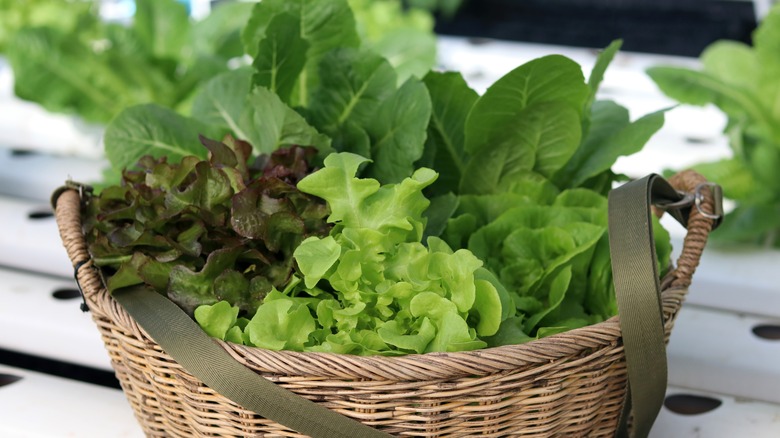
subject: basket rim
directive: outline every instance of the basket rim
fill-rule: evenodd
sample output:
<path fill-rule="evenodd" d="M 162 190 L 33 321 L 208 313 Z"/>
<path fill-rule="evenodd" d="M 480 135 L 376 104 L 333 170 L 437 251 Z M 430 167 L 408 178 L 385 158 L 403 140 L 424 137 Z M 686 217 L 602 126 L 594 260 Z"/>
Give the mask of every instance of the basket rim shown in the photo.
<path fill-rule="evenodd" d="M 620 327 L 620 316 L 616 315 L 604 321 L 520 344 L 513 344 L 466 351 L 450 352 L 436 352 L 395 356 L 371 355 L 366 356 L 327 352 L 304 352 L 285 350 L 272 350 L 259 347 L 242 345 L 214 338 L 223 348 L 237 360 L 260 374 L 275 376 L 280 380 L 286 380 L 283 376 L 381 380 L 388 381 L 410 381 L 480 376 L 510 371 L 530 365 L 553 364 L 579 356 L 593 354 L 600 350 L 622 349 L 622 337 Z M 159 346 L 136 322 L 110 294 L 102 283 L 102 279 L 91 261 L 79 271 L 79 277 L 91 277 L 85 289 L 97 284 L 100 288 L 86 301 L 94 317 L 103 318 L 124 331 L 132 333 L 150 347 L 161 350 Z M 662 290 L 666 336 L 670 333 L 675 315 L 681 306 L 688 287 L 668 286 Z"/>

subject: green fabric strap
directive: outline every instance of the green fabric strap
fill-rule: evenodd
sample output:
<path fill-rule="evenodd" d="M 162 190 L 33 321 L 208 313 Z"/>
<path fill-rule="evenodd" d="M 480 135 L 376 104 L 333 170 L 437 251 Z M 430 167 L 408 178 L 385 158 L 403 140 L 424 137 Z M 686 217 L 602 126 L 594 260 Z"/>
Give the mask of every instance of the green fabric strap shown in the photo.
<path fill-rule="evenodd" d="M 650 207 L 652 203 L 670 203 L 680 201 L 683 197 L 662 178 L 654 174 L 626 184 L 609 193 L 609 237 L 613 275 L 627 366 L 629 386 L 624 410 L 617 435 L 621 437 L 646 438 L 663 404 L 667 383 L 667 365 L 663 316 Z M 687 211 L 669 211 L 673 216 L 685 226 L 687 221 Z M 627 424 L 629 412 L 633 414 L 632 430 L 629 435 Z"/>
<path fill-rule="evenodd" d="M 355 437 L 386 438 L 390 435 L 351 419 L 291 392 L 257 374 L 237 361 L 209 336 L 185 313 L 167 298 L 144 286 L 139 285 L 115 290 L 113 296 L 133 318 L 177 363 L 212 389 L 245 408 L 251 410 L 264 417 L 291 428 L 301 433 L 317 438 Z"/>

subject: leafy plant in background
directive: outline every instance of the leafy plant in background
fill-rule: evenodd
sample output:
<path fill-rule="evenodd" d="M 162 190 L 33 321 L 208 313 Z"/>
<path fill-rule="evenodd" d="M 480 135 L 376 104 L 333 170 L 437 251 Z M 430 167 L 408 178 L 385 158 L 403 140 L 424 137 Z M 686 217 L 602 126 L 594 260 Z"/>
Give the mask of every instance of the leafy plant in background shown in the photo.
<path fill-rule="evenodd" d="M 202 82 L 228 69 L 228 60 L 243 55 L 239 34 L 253 5 L 239 2 L 218 6 L 211 15 L 202 21 L 192 22 L 184 5 L 173 0 L 137 0 L 135 17 L 129 26 L 100 21 L 96 7 L 88 9 L 84 3 L 59 2 L 56 9 L 62 12 L 63 21 L 30 22 L 30 27 L 23 27 L 9 37 L 6 49 L 8 58 L 15 75 L 15 93 L 20 97 L 40 104 L 50 111 L 76 114 L 89 121 L 106 123 L 124 108 L 141 103 L 154 102 L 186 113 L 193 93 Z M 32 3 L 29 10 L 38 13 L 52 13 L 54 6 Z M 66 25 L 75 20 L 77 25 Z"/>
<path fill-rule="evenodd" d="M 325 168 L 301 180 L 298 190 L 326 199 L 333 227 L 328 236 L 304 240 L 294 252 L 295 271 L 287 284 L 275 284 L 253 316 L 236 303 L 215 303 L 195 310 L 195 318 L 213 336 L 268 348 L 387 354 L 465 349 L 522 342 L 603 320 L 615 314 L 606 226 L 606 193 L 620 177 L 609 169 L 618 157 L 638 151 L 663 122 L 663 110 L 631 121 L 627 110 L 616 103 L 595 99 L 603 74 L 621 44 L 616 41 L 602 53 L 587 83 L 578 64 L 557 54 L 535 60 L 507 73 L 481 96 L 469 88 L 459 73 L 428 72 L 421 80 L 413 75 L 400 82 L 397 69 L 362 40 L 347 0 L 325 2 L 266 0 L 256 6 L 241 38 L 254 59 L 252 66 L 221 74 L 208 82 L 193 99 L 191 118 L 153 104 L 126 109 L 108 125 L 105 138 L 107 156 L 116 169 L 129 167 L 146 154 L 171 163 L 207 154 L 193 141 L 200 133 L 215 139 L 230 134 L 263 155 L 293 145 L 314 146 Z M 668 266 L 670 238 L 655 224 L 660 268 Z M 443 279 L 460 279 L 451 285 Z"/>
<path fill-rule="evenodd" d="M 733 41 L 720 41 L 712 44 L 701 55 L 702 68 L 698 70 L 676 67 L 652 67 L 647 72 L 665 94 L 682 103 L 696 105 L 713 104 L 727 116 L 728 122 L 725 128 L 734 157 L 712 162 L 703 163 L 692 167 L 709 179 L 718 181 L 723 187 L 725 196 L 736 201 L 736 208 L 728 214 L 724 224 L 712 238 L 727 242 L 739 242 L 778 248 L 780 244 L 780 223 L 777 219 L 780 214 L 780 157 L 780 6 L 775 6 L 753 34 L 753 46 Z"/>
<path fill-rule="evenodd" d="M 408 0 L 407 3 L 412 7 L 440 13 L 445 17 L 452 17 L 462 5 L 467 0 Z"/>
<path fill-rule="evenodd" d="M 402 84 L 411 76 L 422 77 L 436 64 L 436 38 L 433 32 L 434 22 L 431 14 L 419 8 L 403 9 L 403 5 L 398 0 L 349 0 L 349 4 L 355 15 L 357 29 L 363 43 L 363 47 L 377 53 L 386 59 L 396 70 L 398 83 Z"/>
<path fill-rule="evenodd" d="M 95 27 L 97 20 L 94 10 L 97 6 L 96 1 L 88 0 L 79 1 L 59 0 L 0 0 L 0 53 L 4 53 L 7 49 L 8 42 L 16 32 L 23 28 L 34 27 L 50 27 L 57 28 L 65 34 L 84 31 Z"/>

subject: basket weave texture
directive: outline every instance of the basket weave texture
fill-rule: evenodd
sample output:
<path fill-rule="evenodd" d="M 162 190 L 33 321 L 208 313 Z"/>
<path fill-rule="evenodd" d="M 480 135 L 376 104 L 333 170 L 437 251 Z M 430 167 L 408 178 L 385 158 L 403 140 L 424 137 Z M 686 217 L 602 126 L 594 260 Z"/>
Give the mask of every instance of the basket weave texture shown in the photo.
<path fill-rule="evenodd" d="M 272 351 L 219 341 L 224 349 L 243 364 L 285 388 L 343 414 L 394 435 L 429 437 L 454 436 L 589 437 L 614 436 L 625 398 L 627 377 L 618 316 L 606 321 L 525 344 L 454 353 L 434 353 L 396 357 L 370 357 L 317 353 Z M 77 276 L 92 316 L 102 336 L 116 374 L 144 432 L 149 437 L 217 436 L 222 437 L 275 436 L 299 437 L 305 436 L 242 408 L 204 385 L 169 357 L 110 296 L 89 257 L 81 226 L 80 198 L 77 192 L 69 189 L 57 198 L 56 215 L 62 241 L 74 266 L 79 266 Z M 689 221 L 688 231 L 677 267 L 662 280 L 662 297 L 667 341 L 713 223 L 693 208 Z M 670 180 L 680 191 L 691 191 L 704 179 L 693 172 L 682 172 Z M 714 211 L 709 197 L 703 202 L 704 211 Z"/>

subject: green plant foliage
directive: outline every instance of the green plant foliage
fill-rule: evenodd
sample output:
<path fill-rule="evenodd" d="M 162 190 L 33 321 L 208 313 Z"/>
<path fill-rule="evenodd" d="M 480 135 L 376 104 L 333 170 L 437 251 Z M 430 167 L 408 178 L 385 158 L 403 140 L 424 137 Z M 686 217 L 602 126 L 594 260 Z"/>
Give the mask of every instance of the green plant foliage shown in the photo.
<path fill-rule="evenodd" d="M 726 216 L 723 225 L 713 236 L 714 241 L 780 247 L 780 226 L 775 219 L 780 209 L 780 177 L 777 171 L 780 165 L 780 49 L 780 7 L 776 6 L 765 17 L 753 35 L 753 46 L 733 41 L 718 41 L 707 47 L 700 57 L 702 67 L 698 69 L 660 66 L 650 68 L 647 73 L 666 95 L 684 104 L 699 105 L 713 104 L 727 116 L 728 122 L 725 128 L 733 154 L 733 158 L 691 166 L 709 179 L 723 185 L 725 197 L 736 201 L 736 208 Z"/>
<path fill-rule="evenodd" d="M 267 297 L 243 332 L 250 344 L 272 349 L 290 349 L 306 351 L 325 351 L 355 354 L 395 354 L 469 350 L 487 346 L 477 337 L 495 335 L 503 315 L 501 293 L 506 294 L 489 275 L 477 278 L 482 262 L 467 250 L 453 251 L 436 237 L 427 248 L 422 244 L 424 221 L 422 214 L 429 202 L 421 192 L 436 179 L 436 173 L 423 167 L 398 184 L 381 185 L 377 180 L 356 178 L 355 174 L 366 159 L 350 153 L 328 155 L 324 168 L 301 180 L 297 187 L 304 192 L 325 199 L 332 210 L 327 220 L 334 226 L 328 237 L 311 237 L 302 242 L 294 254 L 302 279 L 284 293 L 275 292 Z M 210 315 L 204 319 L 208 327 L 221 326 L 236 311 L 221 304 L 209 308 Z"/>
<path fill-rule="evenodd" d="M 44 13 L 54 14 L 53 3 L 61 3 L 57 7 L 58 14 L 62 11 L 62 23 L 54 19 L 37 21 L 31 18 L 28 25 L 9 35 L 6 50 L 15 78 L 15 93 L 20 97 L 40 104 L 51 111 L 77 114 L 87 120 L 102 123 L 108 122 L 123 109 L 135 104 L 154 103 L 187 113 L 191 96 L 200 84 L 217 74 L 228 70 L 228 59 L 240 56 L 237 31 L 245 22 L 252 4 L 236 2 L 217 7 L 212 15 L 197 23 L 191 22 L 184 5 L 174 0 L 139 0 L 133 22 L 128 26 L 100 21 L 97 15 L 97 7 L 89 8 L 82 2 L 49 1 L 29 8 Z"/>
<path fill-rule="evenodd" d="M 191 315 L 199 305 L 226 300 L 241 309 L 242 313 L 252 315 L 267 293 L 288 283 L 293 271 L 293 252 L 306 236 L 326 234 L 329 228 L 324 219 L 328 211 L 323 201 L 300 192 L 294 185 L 312 170 L 308 162 L 316 152 L 313 148 L 281 148 L 250 163 L 251 145 L 228 137 L 222 142 L 200 137 L 209 155 L 205 160 L 189 154 L 175 163 L 169 163 L 166 155 L 156 159 L 149 155 L 143 157 L 136 168 L 124 171 L 122 185 L 107 188 L 90 201 L 85 216 L 85 232 L 90 253 L 96 264 L 113 273 L 108 279 L 109 290 L 140 283 L 144 283 L 167 295 Z M 208 316 L 201 316 L 209 321 L 210 332 L 223 325 Z"/>
<path fill-rule="evenodd" d="M 241 39 L 256 61 L 250 66 L 215 75 L 193 98 L 190 118 L 149 105 L 124 110 L 107 128 L 106 152 L 117 172 L 140 158 L 142 171 L 125 171 L 125 186 L 104 189 L 108 210 L 130 215 L 128 192 L 137 191 L 166 227 L 182 227 L 151 239 L 138 223 L 118 213 L 118 223 L 90 249 L 98 262 L 115 265 L 110 287 L 145 282 L 162 290 L 191 312 L 211 336 L 262 348 L 359 354 L 401 354 L 467 350 L 527 341 L 604 320 L 616 313 L 606 229 L 606 193 L 620 177 L 609 170 L 619 156 L 638 151 L 663 122 L 663 110 L 631 121 L 626 110 L 615 103 L 596 100 L 597 87 L 620 44 L 616 42 L 603 51 L 587 83 L 578 64 L 558 54 L 537 59 L 510 72 L 479 97 L 458 73 L 407 71 L 366 40 L 346 0 L 329 2 L 265 0 L 254 7 Z M 666 269 L 670 252 L 668 235 L 656 223 L 659 266 Z M 203 140 L 210 154 L 193 149 L 188 139 L 204 132 L 216 139 L 229 132 L 229 142 Z M 230 239 L 202 249 L 217 231 L 206 226 L 221 223 Z M 203 216 L 178 225 L 169 218 L 194 211 Z M 272 154 L 269 162 L 251 167 L 248 156 Z M 246 174 L 265 167 L 261 182 L 247 182 Z M 182 263 L 177 257 L 198 253 L 197 264 Z M 250 250 L 233 242 L 258 244 Z"/>

